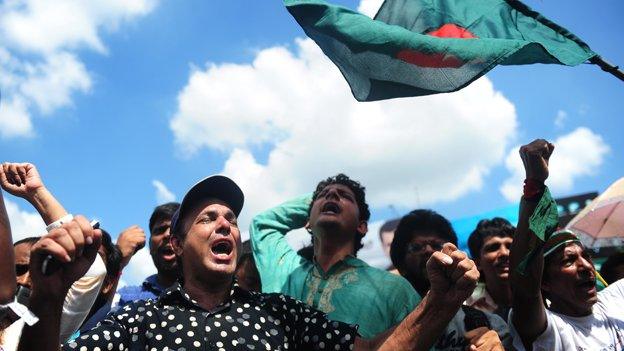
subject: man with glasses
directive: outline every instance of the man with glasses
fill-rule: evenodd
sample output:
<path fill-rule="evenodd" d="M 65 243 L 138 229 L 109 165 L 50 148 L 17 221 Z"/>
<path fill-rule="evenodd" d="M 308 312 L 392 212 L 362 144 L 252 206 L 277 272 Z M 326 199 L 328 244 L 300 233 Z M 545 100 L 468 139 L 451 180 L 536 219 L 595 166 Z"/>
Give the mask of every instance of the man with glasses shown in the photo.
<path fill-rule="evenodd" d="M 446 243 L 451 243 L 457 247 L 457 237 L 449 221 L 439 214 L 431 210 L 419 209 L 411 212 L 402 218 L 398 224 L 390 250 L 391 260 L 402 276 L 406 278 L 421 296 L 426 296 L 431 286 L 426 267 L 427 262 L 434 253 L 441 250 Z M 464 350 L 473 345 L 474 349 L 503 350 L 503 346 L 511 342 L 507 326 L 503 319 L 496 315 L 480 311 L 467 306 L 462 306 L 451 321 L 435 345 L 434 350 Z"/>

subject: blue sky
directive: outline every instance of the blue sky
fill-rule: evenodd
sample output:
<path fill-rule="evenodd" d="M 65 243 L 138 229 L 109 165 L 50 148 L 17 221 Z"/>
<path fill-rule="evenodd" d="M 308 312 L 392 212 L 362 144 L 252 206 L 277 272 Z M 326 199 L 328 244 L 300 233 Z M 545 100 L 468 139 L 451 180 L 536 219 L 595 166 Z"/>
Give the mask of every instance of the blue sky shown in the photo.
<path fill-rule="evenodd" d="M 196 180 L 213 173 L 226 173 L 241 183 L 247 195 L 247 207 L 240 220 L 247 224 L 253 213 L 310 190 L 322 178 L 342 170 L 367 185 L 373 213 L 369 243 L 374 246 L 378 222 L 417 207 L 430 207 L 454 220 L 511 205 L 520 186 L 514 147 L 540 136 L 560 142 L 551 187 L 558 196 L 603 189 L 624 174 L 621 110 L 624 105 L 624 85 L 592 64 L 573 68 L 550 65 L 499 67 L 461 93 L 369 104 L 354 102 L 344 81 L 278 1 L 112 1 L 108 4 L 65 1 L 45 3 L 24 0 L 0 4 L 0 161 L 34 162 L 51 190 L 71 212 L 95 217 L 113 234 L 135 223 L 147 228 L 147 220 L 154 206 L 164 199 L 181 197 Z M 607 60 L 624 65 L 622 41 L 624 2 L 613 0 L 595 3 L 532 1 L 526 3 L 579 36 Z M 41 226 L 29 205 L 7 195 L 16 237 L 35 233 Z M 132 283 L 150 268 L 134 267 L 126 280 Z M 356 10 L 360 1 L 335 1 Z M 376 0 L 364 0 L 362 9 L 375 6 Z"/>

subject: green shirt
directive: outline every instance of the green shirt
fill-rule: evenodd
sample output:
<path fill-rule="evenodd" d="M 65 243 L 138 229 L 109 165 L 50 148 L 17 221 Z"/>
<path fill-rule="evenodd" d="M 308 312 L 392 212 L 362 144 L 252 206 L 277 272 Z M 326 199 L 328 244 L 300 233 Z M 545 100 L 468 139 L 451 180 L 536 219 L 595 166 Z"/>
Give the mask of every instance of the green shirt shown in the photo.
<path fill-rule="evenodd" d="M 420 296 L 404 278 L 370 266 L 352 255 L 337 263 L 325 273 L 317 264 L 298 255 L 287 242 L 285 235 L 290 231 L 304 226 L 308 218 L 308 209 L 311 199 L 309 195 L 285 203 L 258 215 L 253 219 L 250 229 L 250 233 L 253 253 L 261 279 L 263 293 L 280 292 L 302 301 L 328 314 L 330 319 L 359 325 L 359 334 L 365 338 L 370 338 L 401 322 L 416 306 L 420 301 Z"/>

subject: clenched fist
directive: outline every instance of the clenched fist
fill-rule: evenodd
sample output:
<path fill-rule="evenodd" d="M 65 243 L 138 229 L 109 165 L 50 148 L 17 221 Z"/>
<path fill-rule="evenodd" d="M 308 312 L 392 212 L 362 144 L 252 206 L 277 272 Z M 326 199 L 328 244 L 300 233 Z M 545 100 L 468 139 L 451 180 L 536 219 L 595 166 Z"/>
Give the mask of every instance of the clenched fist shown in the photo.
<path fill-rule="evenodd" d="M 434 252 L 427 262 L 427 271 L 431 285 L 429 293 L 434 297 L 448 303 L 460 305 L 471 295 L 475 288 L 479 279 L 479 272 L 474 261 L 468 258 L 465 253 L 457 249 L 457 247 L 451 243 L 445 243 L 441 251 Z"/>
<path fill-rule="evenodd" d="M 33 164 L 27 163 L 3 163 L 0 169 L 0 184 L 4 190 L 15 196 L 30 200 L 36 195 L 37 191 L 43 189 L 44 185 L 36 168 Z"/>
<path fill-rule="evenodd" d="M 551 143 L 543 139 L 537 139 L 530 143 L 521 147 L 519 151 L 521 158 L 523 162 L 526 174 L 526 179 L 532 179 L 542 183 L 547 179 L 549 174 L 548 167 L 549 159 L 554 149 L 554 145 Z"/>
<path fill-rule="evenodd" d="M 134 225 L 122 231 L 117 240 L 117 244 L 122 254 L 122 259 L 121 263 L 123 269 L 129 262 L 133 255 L 139 250 L 144 247 L 146 240 L 146 236 L 144 230 L 137 225 Z"/>

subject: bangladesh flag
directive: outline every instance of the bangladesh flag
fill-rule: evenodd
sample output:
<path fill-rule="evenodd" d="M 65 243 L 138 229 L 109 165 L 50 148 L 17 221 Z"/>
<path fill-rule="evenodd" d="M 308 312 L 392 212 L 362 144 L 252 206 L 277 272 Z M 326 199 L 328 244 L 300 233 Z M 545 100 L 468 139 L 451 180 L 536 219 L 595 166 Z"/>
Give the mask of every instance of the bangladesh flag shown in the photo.
<path fill-rule="evenodd" d="M 562 27 L 550 21 L 520 2 L 513 0 L 386 0 L 374 19 L 343 7 L 332 5 L 320 0 L 283 0 L 286 7 L 306 32 L 338 67 L 348 82 L 356 99 L 360 101 L 372 101 L 399 97 L 418 96 L 460 90 L 499 64 L 512 65 L 543 63 L 552 63 L 573 66 L 583 63 L 596 55 L 583 41 Z"/>

